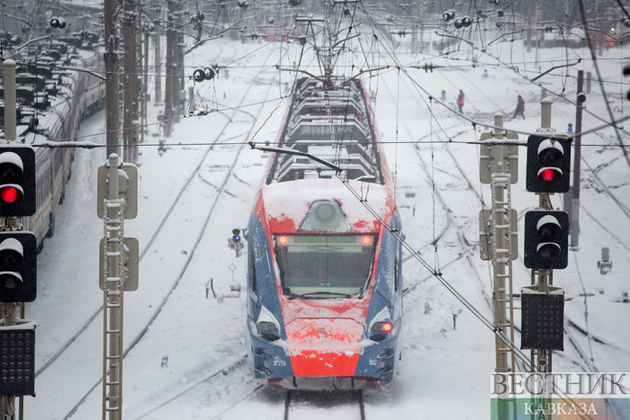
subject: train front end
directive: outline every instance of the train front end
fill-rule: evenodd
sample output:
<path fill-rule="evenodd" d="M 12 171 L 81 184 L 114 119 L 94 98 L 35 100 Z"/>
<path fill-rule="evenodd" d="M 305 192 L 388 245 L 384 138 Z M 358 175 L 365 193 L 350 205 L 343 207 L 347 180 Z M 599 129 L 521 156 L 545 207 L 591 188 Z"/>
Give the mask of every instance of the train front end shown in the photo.
<path fill-rule="evenodd" d="M 249 225 L 248 344 L 250 370 L 256 378 L 266 378 L 270 387 L 290 389 L 358 389 L 374 387 L 394 377 L 401 351 L 402 294 L 401 247 L 389 229 L 400 230 L 400 223 L 391 191 L 386 185 L 370 184 L 368 204 L 379 215 L 380 221 L 337 179 L 315 179 L 264 185 L 258 193 Z M 349 187 L 359 190 L 362 183 L 350 181 Z"/>

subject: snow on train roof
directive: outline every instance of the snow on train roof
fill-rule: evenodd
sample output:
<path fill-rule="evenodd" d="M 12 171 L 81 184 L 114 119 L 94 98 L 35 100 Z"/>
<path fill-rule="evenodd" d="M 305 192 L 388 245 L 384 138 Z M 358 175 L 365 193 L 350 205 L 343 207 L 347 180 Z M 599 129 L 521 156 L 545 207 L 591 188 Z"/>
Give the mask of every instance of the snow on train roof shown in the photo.
<path fill-rule="evenodd" d="M 279 232 L 294 232 L 298 229 L 312 203 L 319 200 L 333 200 L 337 201 L 351 226 L 353 231 L 358 232 L 376 231 L 380 229 L 380 223 L 339 179 L 327 179 L 301 180 L 263 185 L 257 208 L 259 217 L 264 216 L 272 231 Z M 348 181 L 349 185 L 364 198 L 365 203 L 387 222 L 392 218 L 394 211 L 394 198 L 387 186 L 378 184 L 353 181 Z"/>
<path fill-rule="evenodd" d="M 314 155 L 325 160 L 341 164 L 346 178 L 365 182 L 382 183 L 381 158 L 375 141 L 372 117 L 363 87 L 359 80 L 349 80 L 342 78 L 331 78 L 328 84 L 321 80 L 313 78 L 302 78 L 297 81 L 291 104 L 278 142 L 280 147 Z M 280 154 L 275 156 L 266 182 L 285 182 L 294 180 L 320 177 L 322 172 L 328 170 L 318 163 L 295 154 Z"/>

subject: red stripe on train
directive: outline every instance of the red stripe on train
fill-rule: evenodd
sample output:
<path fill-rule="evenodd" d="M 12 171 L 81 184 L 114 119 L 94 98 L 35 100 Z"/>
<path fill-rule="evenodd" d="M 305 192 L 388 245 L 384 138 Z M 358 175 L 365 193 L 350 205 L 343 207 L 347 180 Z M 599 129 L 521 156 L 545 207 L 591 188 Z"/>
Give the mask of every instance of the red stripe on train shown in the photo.
<path fill-rule="evenodd" d="M 360 352 L 360 342 L 363 330 L 363 326 L 359 323 L 350 319 L 297 319 L 286 326 L 289 353 L 295 377 L 320 376 L 354 376 Z"/>

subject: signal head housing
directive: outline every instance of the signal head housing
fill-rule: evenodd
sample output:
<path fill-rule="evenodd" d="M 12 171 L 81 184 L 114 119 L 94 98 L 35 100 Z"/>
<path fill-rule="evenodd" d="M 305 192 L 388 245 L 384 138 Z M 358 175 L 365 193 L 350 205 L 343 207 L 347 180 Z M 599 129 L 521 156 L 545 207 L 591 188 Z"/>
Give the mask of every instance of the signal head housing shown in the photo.
<path fill-rule="evenodd" d="M 35 300 L 36 296 L 36 268 L 37 240 L 35 235 L 31 232 L 0 232 L 0 302 L 31 302 Z"/>
<path fill-rule="evenodd" d="M 525 232 L 524 263 L 527 268 L 538 269 L 563 269 L 567 267 L 568 261 L 568 246 L 569 218 L 568 213 L 561 211 L 530 211 L 525 214 Z"/>
<path fill-rule="evenodd" d="M 13 216 L 17 217 L 34 215 L 36 211 L 36 186 L 35 163 L 35 154 L 34 149 L 29 146 L 12 146 L 0 146 L 0 216 Z"/>
<path fill-rule="evenodd" d="M 528 191 L 539 193 L 563 193 L 569 191 L 570 181 L 570 169 L 571 155 L 570 140 L 565 137 L 556 136 L 552 137 L 539 135 L 532 135 L 528 137 L 527 149 L 527 170 L 526 187 Z"/>

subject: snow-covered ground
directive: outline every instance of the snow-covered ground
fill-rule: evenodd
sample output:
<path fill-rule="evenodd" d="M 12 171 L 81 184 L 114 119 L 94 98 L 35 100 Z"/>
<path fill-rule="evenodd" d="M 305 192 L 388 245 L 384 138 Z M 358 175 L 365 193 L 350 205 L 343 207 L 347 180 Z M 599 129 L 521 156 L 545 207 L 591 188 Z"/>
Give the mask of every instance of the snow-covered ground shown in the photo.
<path fill-rule="evenodd" d="M 262 176 L 266 155 L 241 144 L 247 141 L 274 141 L 286 106 L 284 84 L 294 76 L 276 71 L 275 64 L 289 66 L 299 59 L 299 46 L 219 40 L 207 43 L 186 57 L 187 73 L 216 62 L 229 66 L 229 76 L 194 86 L 208 105 L 221 111 L 181 120 L 161 157 L 157 151 L 158 138 L 149 134 L 141 148 L 139 217 L 125 222 L 125 235 L 140 240 L 140 288 L 124 296 L 124 349 L 131 347 L 124 361 L 123 418 L 164 419 L 177 418 L 278 419 L 284 410 L 284 394 L 258 387 L 244 365 L 245 298 L 228 296 L 233 281 L 245 287 L 246 257 L 237 258 L 226 242 L 233 228 L 246 226 L 254 196 Z M 482 130 L 431 100 L 412 80 L 436 99 L 446 90 L 445 103 L 452 108 L 459 88 L 467 94 L 464 113 L 475 121 L 490 124 L 496 111 L 506 113 L 506 127 L 533 133 L 540 125 L 541 88 L 526 80 L 554 66 L 583 59 L 578 65 L 555 70 L 540 79 L 548 91 L 575 99 L 577 69 L 595 73 L 588 50 L 540 49 L 528 52 L 521 41 L 492 44 L 485 55 L 465 48 L 442 57 L 435 49 L 411 55 L 404 37 L 395 53 L 406 70 L 399 72 L 382 46 L 378 61 L 393 66 L 363 81 L 376 98 L 374 108 L 390 166 L 395 175 L 397 197 L 407 241 L 485 316 L 491 320 L 492 266 L 479 258 L 478 211 L 490 206 L 490 187 L 479 183 L 479 146 L 465 143 L 477 141 Z M 98 286 L 98 243 L 103 234 L 102 221 L 96 217 L 96 170 L 105 160 L 104 150 L 77 150 L 65 201 L 56 216 L 56 231 L 38 258 L 38 299 L 25 307 L 27 318 L 37 320 L 36 370 L 36 398 L 25 398 L 25 419 L 95 419 L 101 416 L 103 294 Z M 630 304 L 618 302 L 630 286 L 630 166 L 622 155 L 614 131 L 610 128 L 583 136 L 581 188 L 580 248 L 569 255 L 569 268 L 554 271 L 554 285 L 566 290 L 566 317 L 608 346 L 567 329 L 586 357 L 585 361 L 565 336 L 565 351 L 554 353 L 554 371 L 630 371 Z M 443 418 L 488 419 L 490 411 L 490 375 L 495 369 L 495 337 L 419 264 L 408 258 L 404 265 L 405 287 L 411 288 L 404 299 L 404 351 L 397 378 L 385 387 L 365 393 L 366 418 L 427 419 Z M 538 205 L 538 197 L 525 190 L 525 147 L 519 149 L 519 182 L 512 186 L 513 206 L 519 213 L 519 259 L 514 262 L 514 291 L 530 284 L 530 271 L 523 266 L 523 214 Z M 625 93 L 630 87 L 620 75 L 627 47 L 606 50 L 599 63 L 615 119 L 626 114 Z M 343 398 L 324 404 L 315 397 L 304 397 L 295 406 L 300 418 L 354 418 L 357 407 Z M 603 124 L 608 117 L 603 96 L 595 80 L 586 102 L 583 131 Z M 575 117 L 575 106 L 554 95 L 552 126 L 562 134 Z M 102 112 L 83 124 L 82 135 L 103 142 L 104 118 Z M 602 276 L 597 266 L 602 247 L 610 248 L 613 270 Z M 511 120 L 518 93 L 526 99 L 526 119 Z M 157 132 L 156 117 L 160 108 L 149 104 L 150 133 Z M 357 45 L 344 65 L 361 65 Z M 437 68 L 432 72 L 410 67 L 430 62 Z M 207 285 L 211 277 L 218 299 L 207 293 Z M 84 331 L 65 349 L 61 348 L 83 327 Z M 561 197 L 552 197 L 553 207 L 562 208 Z M 310 54 L 302 61 L 316 70 Z M 620 131 L 623 142 L 630 141 L 627 131 Z M 63 349 L 56 361 L 45 364 Z"/>

